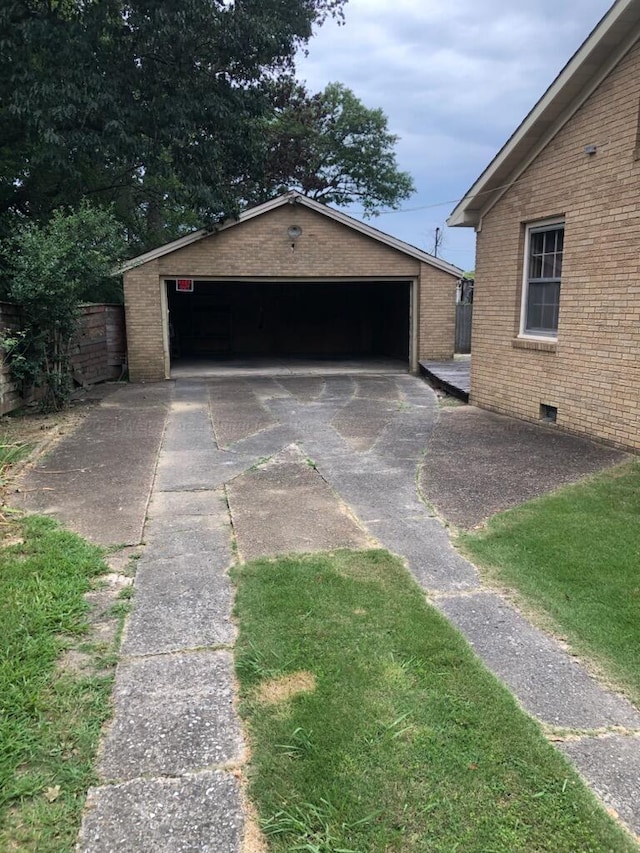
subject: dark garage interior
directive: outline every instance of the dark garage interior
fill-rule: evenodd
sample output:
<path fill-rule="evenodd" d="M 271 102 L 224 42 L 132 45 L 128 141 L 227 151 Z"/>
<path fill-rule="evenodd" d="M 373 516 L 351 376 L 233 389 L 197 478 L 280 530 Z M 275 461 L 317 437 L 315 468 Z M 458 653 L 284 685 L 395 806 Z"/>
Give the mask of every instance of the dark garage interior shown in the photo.
<path fill-rule="evenodd" d="M 174 279 L 167 282 L 170 325 L 171 359 L 200 357 L 209 359 L 254 356 L 327 358 L 388 358 L 409 360 L 410 282 L 298 282 L 194 281 L 193 292 L 177 292 Z"/>

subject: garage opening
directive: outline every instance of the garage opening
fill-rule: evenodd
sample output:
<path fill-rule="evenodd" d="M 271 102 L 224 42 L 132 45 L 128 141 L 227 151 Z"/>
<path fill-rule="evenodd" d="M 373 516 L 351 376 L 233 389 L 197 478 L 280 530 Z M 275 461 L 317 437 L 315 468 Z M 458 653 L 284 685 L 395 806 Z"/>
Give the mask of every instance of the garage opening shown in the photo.
<path fill-rule="evenodd" d="M 410 342 L 410 282 L 355 281 L 351 282 L 301 282 L 194 281 L 192 291 L 177 288 L 177 280 L 167 280 L 170 359 L 221 359 L 254 357 L 347 359 L 388 358 L 409 362 Z"/>

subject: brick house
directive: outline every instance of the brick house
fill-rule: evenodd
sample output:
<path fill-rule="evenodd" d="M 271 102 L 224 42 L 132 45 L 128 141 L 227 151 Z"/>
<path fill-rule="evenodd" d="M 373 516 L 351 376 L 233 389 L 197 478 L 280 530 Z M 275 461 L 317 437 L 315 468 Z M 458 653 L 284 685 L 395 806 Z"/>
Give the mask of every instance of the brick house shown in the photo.
<path fill-rule="evenodd" d="M 172 359 L 266 356 L 300 356 L 338 358 L 388 357 L 403 361 L 409 370 L 417 371 L 420 358 L 451 358 L 454 350 L 456 286 L 461 270 L 395 238 L 293 191 L 252 209 L 213 232 L 199 231 L 133 259 L 123 267 L 129 367 L 131 381 L 156 381 L 170 377 Z"/>
<path fill-rule="evenodd" d="M 618 0 L 452 213 L 448 225 L 476 227 L 477 238 L 471 385 L 471 403 L 528 420 L 555 421 L 559 427 L 628 448 L 640 449 L 640 120 L 640 0 Z"/>

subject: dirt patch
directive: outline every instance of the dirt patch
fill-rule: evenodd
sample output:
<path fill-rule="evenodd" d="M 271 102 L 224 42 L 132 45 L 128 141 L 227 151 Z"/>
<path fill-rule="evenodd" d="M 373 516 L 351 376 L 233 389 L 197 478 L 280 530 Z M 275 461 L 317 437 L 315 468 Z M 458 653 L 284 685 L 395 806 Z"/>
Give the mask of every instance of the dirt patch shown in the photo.
<path fill-rule="evenodd" d="M 244 830 L 244 834 L 242 844 L 242 853 L 267 853 L 268 849 L 267 843 L 259 825 L 259 820 L 256 808 L 244 792 L 243 799 L 244 813 L 245 817 Z"/>
<path fill-rule="evenodd" d="M 295 673 L 266 681 L 261 684 L 256 693 L 256 698 L 261 702 L 268 705 L 279 705 L 302 693 L 315 691 L 316 687 L 316 679 L 314 674 L 305 671 Z"/>

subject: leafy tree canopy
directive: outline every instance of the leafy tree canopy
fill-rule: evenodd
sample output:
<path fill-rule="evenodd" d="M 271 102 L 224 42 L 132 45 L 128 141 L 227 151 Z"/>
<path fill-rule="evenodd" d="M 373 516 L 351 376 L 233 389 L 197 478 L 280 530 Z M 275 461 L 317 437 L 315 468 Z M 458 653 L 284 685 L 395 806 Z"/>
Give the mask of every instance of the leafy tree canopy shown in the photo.
<path fill-rule="evenodd" d="M 313 28 L 329 15 L 341 17 L 344 0 L 88 0 L 5 0 L 0 9 L 0 235 L 9 233 L 17 219 L 44 219 L 60 205 L 76 206 L 82 198 L 115 205 L 115 213 L 127 228 L 133 251 L 160 243 L 180 229 L 238 211 L 246 185 L 253 186 L 260 169 L 260 120 L 270 110 L 270 82 L 292 68 L 294 52 L 311 37 Z"/>
<path fill-rule="evenodd" d="M 304 86 L 289 78 L 275 85 L 275 112 L 265 123 L 264 143 L 265 149 L 264 182 L 255 193 L 261 201 L 274 196 L 289 188 L 294 188 L 315 199 L 327 204 L 348 205 L 358 201 L 368 215 L 372 215 L 382 207 L 395 207 L 415 191 L 410 175 L 398 170 L 394 149 L 399 138 L 389 132 L 386 117 L 381 109 L 368 109 L 350 89 L 339 83 L 331 83 L 320 93 L 310 95 Z"/>
<path fill-rule="evenodd" d="M 296 188 L 322 202 L 343 205 L 358 202 L 370 215 L 383 206 L 394 207 L 414 190 L 409 175 L 398 170 L 393 149 L 398 138 L 389 132 L 383 111 L 365 107 L 349 89 L 336 83 L 313 95 L 294 79 L 293 57 L 327 16 L 341 17 L 345 0 L 32 0 L 5 0 L 0 6 L 0 240 L 23 222 L 46 223 L 56 208 L 76 208 L 85 199 L 98 206 L 111 208 L 122 226 L 131 255 L 238 212 L 245 204 L 270 198 L 285 189 Z"/>

